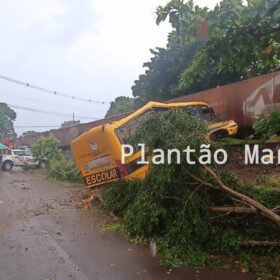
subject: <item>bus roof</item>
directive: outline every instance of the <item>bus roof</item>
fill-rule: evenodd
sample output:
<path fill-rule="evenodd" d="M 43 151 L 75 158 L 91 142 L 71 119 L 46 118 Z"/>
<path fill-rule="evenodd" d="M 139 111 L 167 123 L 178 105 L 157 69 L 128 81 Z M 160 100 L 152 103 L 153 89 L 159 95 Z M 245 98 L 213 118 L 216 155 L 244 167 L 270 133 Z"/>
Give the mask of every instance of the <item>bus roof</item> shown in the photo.
<path fill-rule="evenodd" d="M 208 103 L 200 101 L 184 102 L 180 102 L 164 103 L 160 102 L 150 101 L 145 105 L 140 108 L 134 112 L 123 118 L 118 121 L 112 122 L 113 123 L 104 124 L 94 127 L 85 132 L 76 138 L 71 142 L 73 144 L 78 142 L 83 139 L 84 139 L 85 136 L 90 134 L 94 131 L 100 130 L 103 127 L 111 126 L 112 127 L 117 128 L 129 121 L 140 115 L 146 111 L 151 108 L 157 107 L 166 108 L 173 108 L 185 106 L 195 106 L 200 105 L 205 106 L 209 106 Z"/>
<path fill-rule="evenodd" d="M 140 115 L 149 109 L 156 107 L 165 108 L 173 108 L 187 106 L 195 106 L 200 105 L 205 106 L 209 106 L 208 103 L 200 101 L 182 102 L 165 103 L 159 102 L 151 101 L 139 109 L 132 113 L 126 117 L 112 124 L 116 127 L 118 127 L 122 125 Z"/>

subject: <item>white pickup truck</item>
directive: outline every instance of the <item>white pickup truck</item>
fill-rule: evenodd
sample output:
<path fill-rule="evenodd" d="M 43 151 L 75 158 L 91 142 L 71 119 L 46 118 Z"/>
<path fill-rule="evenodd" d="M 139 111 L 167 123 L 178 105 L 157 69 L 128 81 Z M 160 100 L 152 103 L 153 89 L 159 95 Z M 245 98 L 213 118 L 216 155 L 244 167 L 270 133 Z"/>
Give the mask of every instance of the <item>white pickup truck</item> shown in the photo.
<path fill-rule="evenodd" d="M 35 161 L 30 150 L 12 149 L 8 149 L 10 150 L 6 150 L 2 157 L 2 169 L 3 171 L 7 171 L 11 170 L 14 166 L 26 167 L 30 166 L 44 168 L 48 165 L 46 160 L 40 161 Z"/>

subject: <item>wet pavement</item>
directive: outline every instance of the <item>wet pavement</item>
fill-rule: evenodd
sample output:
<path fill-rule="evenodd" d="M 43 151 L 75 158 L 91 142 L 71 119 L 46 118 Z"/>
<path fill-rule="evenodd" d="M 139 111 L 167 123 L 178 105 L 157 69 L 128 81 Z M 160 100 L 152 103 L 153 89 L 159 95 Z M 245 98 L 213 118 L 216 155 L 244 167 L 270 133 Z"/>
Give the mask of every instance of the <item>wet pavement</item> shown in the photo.
<path fill-rule="evenodd" d="M 134 244 L 124 237 L 115 233 L 101 231 L 104 224 L 110 222 L 110 218 L 95 207 L 84 209 L 78 206 L 82 189 L 65 183 L 50 182 L 38 171 L 19 171 L 0 172 L 0 280 L 62 280 L 66 279 L 85 280 L 127 280 L 142 279 L 149 280 L 180 279 L 193 280 L 256 279 L 251 275 L 230 269 L 205 268 L 199 269 L 185 268 L 169 271 L 160 267 L 158 258 L 153 258 L 147 246 Z"/>

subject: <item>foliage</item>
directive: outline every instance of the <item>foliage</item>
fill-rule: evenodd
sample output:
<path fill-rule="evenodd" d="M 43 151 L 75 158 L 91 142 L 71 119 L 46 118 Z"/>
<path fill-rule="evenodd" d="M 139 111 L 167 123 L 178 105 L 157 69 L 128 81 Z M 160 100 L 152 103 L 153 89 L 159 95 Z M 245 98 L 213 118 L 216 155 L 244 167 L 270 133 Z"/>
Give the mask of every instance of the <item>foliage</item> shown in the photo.
<path fill-rule="evenodd" d="M 240 257 L 241 263 L 245 272 L 250 271 L 256 273 L 259 277 L 256 279 L 269 279 L 273 280 L 277 279 L 276 275 L 280 275 L 280 269 L 279 265 L 280 261 L 280 255 L 275 253 L 273 254 L 261 256 L 250 254 L 241 254 Z"/>
<path fill-rule="evenodd" d="M 63 128 L 73 126 L 80 124 L 80 121 L 78 120 L 74 121 L 76 120 L 72 120 L 70 121 L 66 121 L 61 124 L 61 128 Z"/>
<path fill-rule="evenodd" d="M 273 112 L 269 115 L 263 115 L 258 118 L 254 124 L 253 127 L 255 131 L 255 135 L 259 137 L 262 141 L 266 141 L 267 140 L 274 135 L 280 136 L 280 112 Z"/>
<path fill-rule="evenodd" d="M 64 158 L 58 160 L 54 159 L 51 161 L 50 165 L 50 169 L 49 173 L 51 178 L 60 181 L 66 181 L 74 183 L 82 183 L 82 178 L 73 161 L 67 160 Z"/>
<path fill-rule="evenodd" d="M 274 176 L 262 175 L 258 177 L 257 177 L 255 181 L 256 184 L 259 185 L 260 185 L 266 188 L 268 187 L 271 188 L 280 188 L 280 177 L 276 175 Z"/>
<path fill-rule="evenodd" d="M 46 138 L 42 138 L 36 141 L 32 146 L 32 152 L 35 160 L 39 160 L 47 159 L 48 161 L 55 160 L 61 160 L 62 158 L 62 151 L 59 147 L 59 143 L 58 139 L 53 136 L 51 136 Z"/>
<path fill-rule="evenodd" d="M 215 8 L 213 12 L 208 14 L 212 18 L 213 14 L 218 20 L 209 26 L 210 34 L 208 39 L 204 46 L 200 48 L 194 56 L 192 65 L 181 74 L 181 79 L 178 87 L 182 90 L 186 90 L 202 83 L 206 82 L 207 88 L 225 84 L 267 73 L 276 70 L 279 64 L 280 45 L 279 42 L 279 18 L 275 11 L 280 11 L 279 1 L 250 1 L 250 5 L 246 6 L 242 4 L 242 1 L 230 0 L 225 0 L 221 2 L 220 6 Z M 205 85 L 196 89 L 205 89 Z"/>
<path fill-rule="evenodd" d="M 183 46 L 178 43 L 172 45 L 172 47 L 166 49 L 162 48 L 157 48 L 154 50 L 150 50 L 153 56 L 150 62 L 144 63 L 144 67 L 147 69 L 144 74 L 140 75 L 138 79 L 132 87 L 133 94 L 135 97 L 139 97 L 142 103 L 152 100 L 166 100 L 176 96 L 175 88 L 176 89 L 180 79 L 180 75 L 185 68 L 190 64 L 197 48 L 202 43 L 198 41 L 187 46 Z"/>
<path fill-rule="evenodd" d="M 279 241 L 279 228 L 261 216 L 248 216 L 244 217 L 237 214 L 218 215 L 209 209 L 214 205 L 232 205 L 232 201 L 227 195 L 219 190 L 206 187 L 190 177 L 189 172 L 207 183 L 215 184 L 213 179 L 207 176 L 200 165 L 188 165 L 183 157 L 181 164 L 171 163 L 173 164 L 151 165 L 146 178 L 142 181 L 121 181 L 112 186 L 105 195 L 104 208 L 122 217 L 127 231 L 134 237 L 150 240 L 156 240 L 160 252 L 162 264 L 168 267 L 176 267 L 184 265 L 202 266 L 210 262 L 212 254 L 234 255 L 246 251 L 239 241 L 248 240 L 263 240 L 264 236 L 269 240 Z M 166 151 L 172 148 L 182 150 L 189 146 L 199 152 L 199 146 L 207 141 L 205 135 L 208 128 L 193 116 L 186 115 L 182 110 L 171 110 L 153 116 L 152 120 L 148 120 L 139 127 L 130 142 L 134 145 L 137 141 L 145 144 L 152 149 L 160 148 Z M 243 184 L 230 174 L 220 172 L 221 179 L 231 188 L 242 193 L 247 194 L 272 208 L 280 204 L 280 190 L 273 188 L 266 189 L 261 186 Z M 192 158 L 194 161 L 198 154 L 196 152 Z"/>
<path fill-rule="evenodd" d="M 147 69 L 144 74 L 140 76 L 132 88 L 134 96 L 139 98 L 144 102 L 151 100 L 166 100 L 176 96 L 180 96 L 242 80 L 276 70 L 279 64 L 280 46 L 279 20 L 280 16 L 280 5 L 278 0 L 260 0 L 248 1 L 247 5 L 240 0 L 224 0 L 212 10 L 195 6 L 192 1 L 172 0 L 164 6 L 159 6 L 157 10 L 157 25 L 168 19 L 173 29 L 169 34 L 167 48 L 157 48 L 151 51 L 153 56 L 150 62 L 143 64 Z"/>
<path fill-rule="evenodd" d="M 247 139 L 249 138 L 241 139 L 229 137 L 224 137 L 226 138 L 219 139 L 219 144 L 222 146 L 228 147 L 231 146 L 239 146 L 247 144 L 259 144 L 259 141 L 255 139 Z"/>
<path fill-rule="evenodd" d="M 205 24 L 205 18 L 208 13 L 208 8 L 201 8 L 197 5 L 195 6 L 192 0 L 187 2 L 180 0 L 172 0 L 164 6 L 159 6 L 156 12 L 157 16 L 156 23 L 159 24 L 169 18 L 169 21 L 173 29 L 169 35 L 169 44 L 178 43 L 181 45 L 187 45 L 193 42 L 197 41 L 197 39 L 202 37 L 206 37 L 208 32 L 207 27 Z"/>
<path fill-rule="evenodd" d="M 49 136 L 51 137 L 39 139 L 37 142 L 32 145 L 32 152 L 35 160 L 47 159 L 49 163 L 49 168 L 48 172 L 50 177 L 53 179 L 61 181 L 67 181 L 75 183 L 82 183 L 82 178 L 73 161 L 65 159 L 62 151 L 59 147 L 59 141 L 53 136 Z"/>
<path fill-rule="evenodd" d="M 13 120 L 14 122 L 16 118 L 16 114 L 15 111 L 10 108 L 6 103 L 0 103 L 0 139 L 6 138 L 15 138 L 16 136 L 13 125 Z"/>
<path fill-rule="evenodd" d="M 131 112 L 138 108 L 137 100 L 134 98 L 132 98 L 124 96 L 120 96 L 116 98 L 114 102 L 111 102 L 110 106 L 105 116 L 107 118 L 122 114 Z"/>
<path fill-rule="evenodd" d="M 133 242 L 137 244 L 147 244 L 148 242 L 147 240 L 142 237 L 136 236 L 138 237 L 132 237 L 128 231 L 128 230 L 124 223 L 114 223 L 110 224 L 107 224 L 103 226 L 102 225 L 101 231 L 104 232 L 108 231 L 111 232 L 116 232 L 121 234 L 129 238 L 131 242 Z"/>
<path fill-rule="evenodd" d="M 130 139 L 131 144 L 135 145 L 135 144 L 139 143 L 144 140 L 147 147 L 150 147 L 155 149 L 159 148 L 163 148 L 167 149 L 170 148 L 182 150 L 186 147 L 187 142 L 189 146 L 193 146 L 198 152 L 202 143 L 206 144 L 207 142 L 205 135 L 207 134 L 208 130 L 207 126 L 202 122 L 195 116 L 187 114 L 184 110 L 180 109 L 173 109 L 159 114 L 155 114 L 148 118 L 146 122 L 142 123 L 138 128 L 134 134 Z"/>
<path fill-rule="evenodd" d="M 125 210 L 128 206 L 136 197 L 138 190 L 141 186 L 141 182 L 137 180 L 133 180 L 135 181 L 131 181 L 130 184 L 125 183 L 127 182 L 122 181 L 116 182 L 114 185 L 114 192 L 106 192 L 104 196 L 105 197 L 104 202 L 104 207 L 110 211 L 116 214 L 121 216 L 123 215 Z"/>

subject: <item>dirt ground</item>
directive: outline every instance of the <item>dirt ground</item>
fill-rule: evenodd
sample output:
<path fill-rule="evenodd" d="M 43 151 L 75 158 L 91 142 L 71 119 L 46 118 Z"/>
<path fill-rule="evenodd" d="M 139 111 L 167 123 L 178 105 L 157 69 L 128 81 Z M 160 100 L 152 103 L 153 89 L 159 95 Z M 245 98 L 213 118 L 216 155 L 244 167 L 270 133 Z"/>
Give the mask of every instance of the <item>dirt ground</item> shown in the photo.
<path fill-rule="evenodd" d="M 197 269 L 185 268 L 169 271 L 160 267 L 158 258 L 153 258 L 147 246 L 134 244 L 121 235 L 100 230 L 104 224 L 110 222 L 110 218 L 95 207 L 84 209 L 79 206 L 79 201 L 84 188 L 62 183 L 49 182 L 39 171 L 14 171 L 10 172 L 0 172 L 0 280 L 62 280 L 66 279 L 89 280 L 120 280 L 133 279 L 162 280 L 166 279 L 211 280 L 238 279 L 243 280 L 256 279 L 252 275 L 240 272 L 237 268 L 225 269 L 211 268 Z"/>
<path fill-rule="evenodd" d="M 240 179 L 245 182 L 251 182 L 255 181 L 258 177 L 263 176 L 279 176 L 280 172 L 280 165 L 276 164 L 272 165 L 264 165 L 260 164 L 256 165 L 245 165 L 244 152 L 244 145 L 238 146 L 228 147 L 227 151 L 229 156 L 227 164 L 223 166 L 224 170 L 229 171 Z M 278 142 L 273 144 L 268 144 L 262 148 L 268 148 L 274 150 L 276 156 L 278 152 L 279 147 L 280 149 Z"/>

